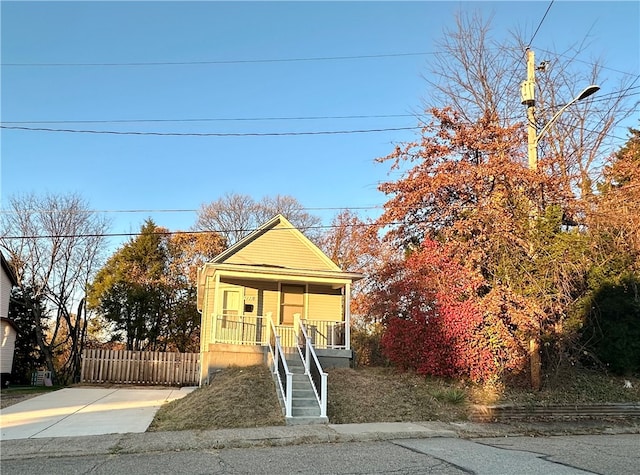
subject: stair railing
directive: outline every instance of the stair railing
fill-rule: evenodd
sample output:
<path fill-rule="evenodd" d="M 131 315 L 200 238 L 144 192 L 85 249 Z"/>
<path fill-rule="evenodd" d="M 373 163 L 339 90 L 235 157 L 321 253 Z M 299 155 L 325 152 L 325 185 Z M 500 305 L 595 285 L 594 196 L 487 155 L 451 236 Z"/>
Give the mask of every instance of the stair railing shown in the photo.
<path fill-rule="evenodd" d="M 270 332 L 267 339 L 267 343 L 273 366 L 270 368 L 276 378 L 277 386 L 279 392 L 280 400 L 284 402 L 285 417 L 292 417 L 293 387 L 293 373 L 289 370 L 280 341 L 280 335 L 278 335 L 275 325 L 269 312 L 268 316 Z"/>
<path fill-rule="evenodd" d="M 327 411 L 327 380 L 328 374 L 323 371 L 313 345 L 313 341 L 309 337 L 304 324 L 301 320 L 297 319 L 300 332 L 301 347 L 297 347 L 305 367 L 305 373 L 309 376 L 314 392 L 319 404 L 321 413 L 320 417 L 326 417 Z"/>

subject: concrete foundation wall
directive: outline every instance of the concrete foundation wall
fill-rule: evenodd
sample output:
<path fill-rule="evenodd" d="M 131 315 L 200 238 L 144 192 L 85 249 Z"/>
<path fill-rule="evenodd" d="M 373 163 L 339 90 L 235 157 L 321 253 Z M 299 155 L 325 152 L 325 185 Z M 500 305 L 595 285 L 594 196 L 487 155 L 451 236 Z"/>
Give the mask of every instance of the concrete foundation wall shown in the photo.
<path fill-rule="evenodd" d="M 267 347 L 258 345 L 210 344 L 209 351 L 202 354 L 201 385 L 208 384 L 210 374 L 217 370 L 227 368 L 231 366 L 244 367 L 267 363 Z"/>
<path fill-rule="evenodd" d="M 353 350 L 329 349 L 317 349 L 315 350 L 321 365 L 324 370 L 334 368 L 347 368 L 351 367 L 353 360 Z"/>

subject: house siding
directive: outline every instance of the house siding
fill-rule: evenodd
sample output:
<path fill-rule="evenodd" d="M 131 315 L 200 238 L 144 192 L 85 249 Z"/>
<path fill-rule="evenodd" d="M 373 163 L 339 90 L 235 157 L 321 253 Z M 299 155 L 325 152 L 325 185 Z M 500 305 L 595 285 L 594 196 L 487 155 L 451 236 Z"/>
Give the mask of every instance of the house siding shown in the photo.
<path fill-rule="evenodd" d="M 243 293 L 244 304 L 253 304 L 253 312 L 242 312 L 246 315 L 266 316 L 270 311 L 275 322 L 279 322 L 280 310 L 280 288 L 277 282 L 259 281 L 235 279 L 229 279 L 220 281 L 219 288 L 219 293 L 224 289 L 235 288 L 240 289 Z M 301 317 L 318 320 L 343 321 L 344 317 L 343 306 L 343 297 L 340 289 L 333 289 L 329 286 L 315 285 L 308 285 L 306 295 L 306 314 Z M 203 334 L 209 339 L 211 328 L 216 312 L 214 291 L 215 287 L 215 279 L 211 276 L 207 281 L 207 290 L 203 310 L 203 315 L 207 316 L 206 323 L 203 327 Z"/>
<path fill-rule="evenodd" d="M 8 321 L 2 319 L 1 323 L 0 336 L 1 341 L 0 350 L 0 373 L 11 373 L 14 355 L 15 342 L 17 334 L 16 331 Z"/>
<path fill-rule="evenodd" d="M 226 260 L 225 263 L 234 264 L 266 265 L 279 266 L 294 269 L 319 270 L 334 270 L 320 254 L 306 243 L 301 240 L 295 233 L 280 224 L 248 244 Z"/>
<path fill-rule="evenodd" d="M 0 286 L 0 316 L 4 317 L 8 317 L 8 311 L 10 298 L 12 287 L 12 283 L 9 277 L 5 271 L 3 267 L 0 273 L 1 277 Z"/>

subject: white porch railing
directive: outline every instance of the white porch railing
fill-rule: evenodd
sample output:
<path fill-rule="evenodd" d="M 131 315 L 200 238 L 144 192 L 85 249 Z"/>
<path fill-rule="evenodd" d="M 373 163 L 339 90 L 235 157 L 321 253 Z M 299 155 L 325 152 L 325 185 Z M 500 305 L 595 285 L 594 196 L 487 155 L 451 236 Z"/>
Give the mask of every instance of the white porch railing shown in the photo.
<path fill-rule="evenodd" d="M 210 341 L 217 343 L 222 343 L 246 345 L 262 345 L 266 344 L 266 321 L 267 317 L 257 316 L 221 316 L 216 317 L 214 324 Z"/>
<path fill-rule="evenodd" d="M 269 320 L 269 316 L 220 316 L 216 317 L 212 328 L 210 341 L 214 343 L 221 343 L 245 345 L 267 345 L 268 325 L 273 325 L 281 339 L 282 348 L 293 348 L 299 345 L 298 334 L 291 325 L 276 325 Z M 318 320 L 303 320 L 307 334 L 313 343 L 315 348 L 326 349 L 347 349 L 345 338 L 345 322 Z"/>
<path fill-rule="evenodd" d="M 277 333 L 281 338 L 281 345 L 285 348 L 292 348 L 298 345 L 297 337 L 292 325 L 274 325 L 269 316 L 218 316 L 215 320 L 211 333 L 210 341 L 214 343 L 222 343 L 244 345 L 267 345 L 268 326 L 273 325 Z"/>
<path fill-rule="evenodd" d="M 293 395 L 293 373 L 289 371 L 284 352 L 280 343 L 280 336 L 277 332 L 272 320 L 269 315 L 268 319 L 269 337 L 266 339 L 269 350 L 270 364 L 270 369 L 276 378 L 277 386 L 281 400 L 284 401 L 285 417 L 292 417 Z"/>
<path fill-rule="evenodd" d="M 304 323 L 309 337 L 313 342 L 315 348 L 324 349 L 347 349 L 346 343 L 345 322 L 305 319 Z"/>
<path fill-rule="evenodd" d="M 335 321 L 303 320 L 296 313 L 293 326 L 275 325 L 270 313 L 265 316 L 219 316 L 215 318 L 210 342 L 243 345 L 260 345 L 268 347 L 269 366 L 276 380 L 279 397 L 283 403 L 286 417 L 292 417 L 293 395 L 293 373 L 289 370 L 283 348 L 295 348 L 299 352 L 320 408 L 321 417 L 326 417 L 327 407 L 327 374 L 323 371 L 314 347 L 327 348 L 345 348 L 344 339 L 344 323 Z"/>
<path fill-rule="evenodd" d="M 299 327 L 301 346 L 297 347 L 305 367 L 305 372 L 309 377 L 320 407 L 321 417 L 327 417 L 327 380 L 328 374 L 323 371 L 315 351 L 313 342 L 310 338 L 305 328 L 305 324 L 302 320 L 296 319 L 296 323 L 294 327 L 296 331 Z"/>

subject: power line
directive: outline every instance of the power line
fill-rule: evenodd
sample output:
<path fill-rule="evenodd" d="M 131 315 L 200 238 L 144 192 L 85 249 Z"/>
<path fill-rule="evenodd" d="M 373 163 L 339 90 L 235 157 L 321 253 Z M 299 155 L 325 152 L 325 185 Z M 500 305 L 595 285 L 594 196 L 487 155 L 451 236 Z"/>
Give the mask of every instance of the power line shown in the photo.
<path fill-rule="evenodd" d="M 534 33 L 529 42 L 527 48 L 531 48 L 530 47 L 533 41 L 544 21 L 550 9 L 554 2 L 554 0 L 551 0 L 551 1 L 548 6 Z"/>
<path fill-rule="evenodd" d="M 381 114 L 377 115 L 355 115 L 333 116 L 301 116 L 279 117 L 239 117 L 199 118 L 167 119 L 131 119 L 77 120 L 55 120 L 13 121 L 3 120 L 2 124 L 67 124 L 76 123 L 80 124 L 85 123 L 164 123 L 197 122 L 252 121 L 287 121 L 310 120 L 331 120 L 354 119 L 387 118 L 416 117 L 416 114 Z"/>
<path fill-rule="evenodd" d="M 580 59 L 576 57 L 566 54 L 558 53 L 554 51 L 543 49 L 539 49 L 539 51 L 552 55 L 569 59 L 572 61 L 580 62 L 591 66 L 598 65 L 601 69 L 605 69 L 622 74 L 630 76 L 634 76 L 637 75 L 637 72 L 632 72 L 624 71 L 617 69 L 598 64 L 594 62 Z"/>
<path fill-rule="evenodd" d="M 96 134 L 121 135 L 158 136 L 175 136 L 198 137 L 251 137 L 274 136 L 297 136 L 320 135 L 339 135 L 365 133 L 372 133 L 394 131 L 415 130 L 419 130 L 421 127 L 405 127 L 351 130 L 321 131 L 285 132 L 261 132 L 251 133 L 247 132 L 237 133 L 202 133 L 158 132 L 119 131 L 105 130 L 94 130 L 64 129 L 37 127 L 12 126 L 0 125 L 0 128 L 14 130 L 54 132 Z"/>
<path fill-rule="evenodd" d="M 2 236 L 0 239 L 5 240 L 49 239 L 58 238 L 62 239 L 77 238 L 123 237 L 134 237 L 146 234 L 165 236 L 178 235 L 197 235 L 214 233 L 218 234 L 231 233 L 250 233 L 256 231 L 261 228 L 251 228 L 249 229 L 219 230 L 203 230 L 181 231 L 154 231 L 150 233 L 137 232 L 121 233 L 99 233 L 77 234 L 43 235 L 13 236 Z M 363 227 L 380 226 L 375 223 L 360 223 L 356 224 L 303 226 L 298 228 L 294 227 L 281 227 L 271 229 L 280 231 L 297 229 L 302 231 L 311 230 L 331 229 L 345 226 L 350 227 Z M 384 226 L 398 225 L 402 222 L 392 222 L 390 223 L 385 223 Z"/>
<path fill-rule="evenodd" d="M 2 120 L 0 124 L 6 125 L 39 124 L 81 124 L 138 123 L 184 123 L 207 122 L 230 122 L 275 121 L 297 121 L 330 120 L 368 119 L 379 118 L 405 118 L 409 117 L 418 118 L 420 114 L 365 114 L 314 116 L 288 116 L 256 117 L 225 117 L 203 118 L 189 118 L 171 119 L 165 118 L 155 119 L 151 118 L 139 119 L 102 119 L 80 120 L 24 120 L 20 121 Z M 614 96 L 627 97 L 640 94 L 639 92 L 629 92 L 640 88 L 640 85 L 633 87 L 628 87 L 621 91 L 616 91 L 600 94 L 596 97 L 589 99 L 593 102 L 604 101 Z"/>
<path fill-rule="evenodd" d="M 88 214 L 99 213 L 132 213 L 191 213 L 200 211 L 200 209 L 134 209 L 120 210 L 114 209 L 112 210 L 83 210 L 79 212 Z M 364 206 L 356 207 L 352 206 L 334 207 L 306 207 L 299 209 L 303 211 L 344 210 L 361 210 L 380 209 L 384 207 L 384 205 L 372 205 L 370 206 Z M 12 214 L 49 213 L 53 214 L 61 212 L 61 210 L 56 210 L 22 209 L 18 210 L 0 209 L 0 214 Z"/>
<path fill-rule="evenodd" d="M 184 61 L 131 62 L 95 63 L 0 63 L 1 67 L 116 67 L 139 66 L 166 66 L 211 65 L 237 64 L 302 62 L 369 59 L 434 55 L 439 54 L 436 52 L 409 52 L 405 53 L 373 54 L 369 55 L 337 56 L 297 58 L 274 58 L 239 60 Z M 540 49 L 540 51 L 555 55 L 569 58 L 586 64 L 593 65 L 594 63 L 543 49 Z M 532 45 L 531 44 L 542 24 L 551 6 L 554 2 L 552 0 L 528 45 Z M 634 75 L 637 73 L 624 71 L 602 66 L 603 69 L 608 69 L 615 72 L 628 75 Z"/>
<path fill-rule="evenodd" d="M 398 57 L 421 56 L 435 54 L 427 52 L 411 52 L 407 53 L 395 53 L 345 56 L 308 57 L 298 58 L 276 58 L 236 60 L 185 61 L 132 62 L 94 63 L 2 63 L 1 66 L 6 67 L 113 67 L 146 66 L 173 66 L 198 65 L 250 64 L 263 63 L 305 62 L 324 61 L 389 58 Z"/>

